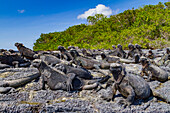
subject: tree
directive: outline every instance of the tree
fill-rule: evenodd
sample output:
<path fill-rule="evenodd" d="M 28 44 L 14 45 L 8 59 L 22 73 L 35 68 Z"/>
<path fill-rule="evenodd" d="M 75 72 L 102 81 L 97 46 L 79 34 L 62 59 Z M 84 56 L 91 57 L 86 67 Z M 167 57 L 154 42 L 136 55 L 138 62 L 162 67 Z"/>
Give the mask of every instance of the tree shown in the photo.
<path fill-rule="evenodd" d="M 170 2 L 165 2 L 167 3 L 164 3 L 167 9 L 170 9 Z"/>
<path fill-rule="evenodd" d="M 97 21 L 97 19 L 93 16 L 89 16 L 88 15 L 87 20 L 90 25 L 94 25 Z"/>
<path fill-rule="evenodd" d="M 102 20 L 106 18 L 107 17 L 102 14 L 95 14 L 95 16 L 91 16 L 87 17 L 87 20 L 90 25 L 94 25 L 95 24 L 100 20 Z"/>

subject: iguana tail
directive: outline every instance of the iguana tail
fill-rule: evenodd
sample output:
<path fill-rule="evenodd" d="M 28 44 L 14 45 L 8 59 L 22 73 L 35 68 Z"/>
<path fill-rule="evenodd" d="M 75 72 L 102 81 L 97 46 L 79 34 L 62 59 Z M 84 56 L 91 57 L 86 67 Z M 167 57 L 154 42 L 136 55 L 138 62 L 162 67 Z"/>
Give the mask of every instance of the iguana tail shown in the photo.
<path fill-rule="evenodd" d="M 13 88 L 19 87 L 30 82 L 31 81 L 39 77 L 41 75 L 38 73 L 31 75 L 24 78 L 19 79 L 15 80 L 7 81 L 2 81 L 5 83 L 1 84 L 1 86 L 8 87 L 15 87 Z M 4 85 L 3 86 L 3 84 L 4 84 Z"/>

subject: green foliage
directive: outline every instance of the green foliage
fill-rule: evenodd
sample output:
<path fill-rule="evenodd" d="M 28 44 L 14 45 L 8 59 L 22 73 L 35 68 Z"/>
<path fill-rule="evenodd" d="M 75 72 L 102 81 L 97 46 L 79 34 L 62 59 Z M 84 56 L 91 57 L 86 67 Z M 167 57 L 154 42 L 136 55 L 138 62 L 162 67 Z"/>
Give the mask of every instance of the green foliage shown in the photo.
<path fill-rule="evenodd" d="M 111 45 L 115 45 L 120 44 L 126 49 L 129 43 L 136 44 L 136 43 L 140 44 L 143 48 L 160 48 L 170 46 L 170 12 L 169 8 L 170 6 L 170 2 L 165 3 L 165 7 L 161 2 L 157 4 L 159 5 L 147 5 L 141 8 L 137 9 L 127 10 L 122 13 L 116 15 L 112 15 L 108 18 L 105 16 L 101 14 L 97 14 L 94 16 L 90 16 L 86 19 L 89 23 L 89 25 L 83 24 L 70 27 L 66 30 L 62 32 L 56 32 L 45 34 L 41 34 L 39 39 L 36 40 L 36 44 L 35 42 L 33 47 L 35 51 L 40 50 L 57 50 L 57 47 L 60 45 L 67 47 L 71 45 L 77 46 L 81 48 L 89 48 L 93 49 L 102 48 L 106 49 L 111 48 Z"/>

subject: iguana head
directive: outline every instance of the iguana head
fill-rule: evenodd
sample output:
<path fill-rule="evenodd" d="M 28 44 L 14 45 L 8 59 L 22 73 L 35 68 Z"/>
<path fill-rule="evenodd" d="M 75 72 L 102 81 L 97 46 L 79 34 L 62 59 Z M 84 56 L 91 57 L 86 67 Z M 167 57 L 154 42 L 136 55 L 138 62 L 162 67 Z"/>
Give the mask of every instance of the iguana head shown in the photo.
<path fill-rule="evenodd" d="M 15 45 L 18 49 L 18 47 L 22 47 L 24 45 L 21 43 L 17 43 L 19 42 L 15 43 Z"/>
<path fill-rule="evenodd" d="M 101 55 L 102 59 L 106 58 L 106 56 L 103 52 Z"/>
<path fill-rule="evenodd" d="M 152 50 L 150 48 L 148 52 L 149 54 L 153 54 Z"/>
<path fill-rule="evenodd" d="M 86 49 L 82 48 L 84 49 L 81 49 L 82 53 L 85 54 L 87 53 Z"/>
<path fill-rule="evenodd" d="M 135 44 L 135 48 L 137 49 L 141 49 L 141 46 L 137 44 Z"/>
<path fill-rule="evenodd" d="M 109 69 L 113 76 L 113 77 L 116 81 L 120 79 L 121 77 L 126 75 L 126 72 L 124 67 L 120 64 L 116 63 L 112 63 L 110 66 L 110 69 Z"/>
<path fill-rule="evenodd" d="M 113 50 L 117 49 L 116 48 L 116 46 L 114 45 L 112 45 Z"/>
<path fill-rule="evenodd" d="M 120 64 L 116 63 L 112 63 L 110 66 L 110 69 L 109 69 L 111 73 L 116 74 L 120 74 L 122 70 L 122 66 Z"/>
<path fill-rule="evenodd" d="M 65 73 L 66 73 L 67 69 L 66 71 L 66 64 L 59 63 L 61 64 L 56 64 L 55 67 L 56 69 L 61 71 Z"/>
<path fill-rule="evenodd" d="M 118 44 L 117 47 L 118 49 L 122 49 L 122 45 Z"/>
<path fill-rule="evenodd" d="M 134 48 L 134 44 L 133 46 L 130 42 L 128 46 L 129 50 L 135 49 Z"/>
<path fill-rule="evenodd" d="M 35 68 L 39 68 L 42 62 L 43 61 L 39 59 L 35 59 L 32 63 L 32 64 Z"/>
<path fill-rule="evenodd" d="M 145 66 L 149 64 L 149 60 L 148 62 L 147 58 L 142 58 L 141 57 L 140 62 L 142 65 L 143 66 Z"/>
<path fill-rule="evenodd" d="M 58 49 L 61 53 L 66 51 L 66 49 L 62 46 L 58 46 Z"/>
<path fill-rule="evenodd" d="M 73 58 L 77 58 L 75 57 L 80 56 L 78 52 L 75 50 L 70 50 L 70 53 Z"/>
<path fill-rule="evenodd" d="M 77 49 L 73 46 L 69 46 L 68 49 L 68 50 L 75 49 Z"/>

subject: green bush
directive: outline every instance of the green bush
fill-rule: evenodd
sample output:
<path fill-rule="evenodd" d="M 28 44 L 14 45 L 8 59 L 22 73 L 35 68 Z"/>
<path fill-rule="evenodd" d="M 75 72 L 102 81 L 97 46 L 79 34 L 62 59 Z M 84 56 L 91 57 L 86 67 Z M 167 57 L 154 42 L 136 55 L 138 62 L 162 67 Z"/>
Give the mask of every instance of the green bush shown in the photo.
<path fill-rule="evenodd" d="M 159 5 L 147 5 L 141 8 L 137 9 L 127 10 L 122 13 L 116 15 L 112 15 L 108 18 L 105 16 L 101 14 L 96 14 L 95 16 L 91 16 L 87 18 L 89 25 L 83 24 L 70 27 L 64 31 L 60 32 L 56 32 L 45 34 L 41 34 L 39 39 L 37 39 L 35 44 L 33 48 L 35 51 L 42 50 L 57 50 L 57 47 L 60 45 L 67 47 L 71 45 L 77 46 L 81 48 L 89 48 L 93 49 L 102 48 L 107 49 L 111 48 L 112 45 L 122 44 L 122 46 L 126 49 L 129 43 L 136 44 L 136 43 L 140 44 L 143 48 L 158 48 L 169 47 L 170 45 L 170 13 L 169 6 L 170 2 L 165 3 L 165 7 L 161 2 L 157 4 Z"/>

